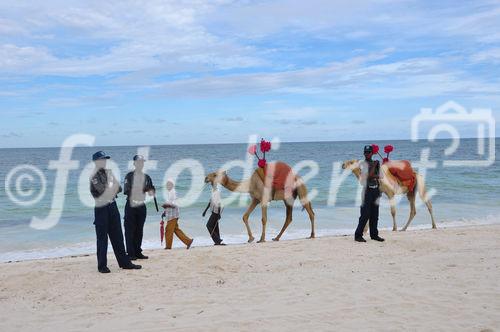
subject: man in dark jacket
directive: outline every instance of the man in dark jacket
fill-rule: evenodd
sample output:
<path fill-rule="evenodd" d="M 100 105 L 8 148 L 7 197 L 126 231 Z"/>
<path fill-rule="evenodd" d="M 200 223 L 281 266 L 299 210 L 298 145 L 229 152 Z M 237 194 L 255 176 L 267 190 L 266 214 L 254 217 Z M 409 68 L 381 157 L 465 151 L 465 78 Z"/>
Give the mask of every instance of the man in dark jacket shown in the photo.
<path fill-rule="evenodd" d="M 383 238 L 379 237 L 378 229 L 379 209 L 379 200 L 381 195 L 379 187 L 380 185 L 379 181 L 381 176 L 380 171 L 380 162 L 372 159 L 373 153 L 373 147 L 370 145 L 366 145 L 364 149 L 365 161 L 360 162 L 361 174 L 361 182 L 364 187 L 363 194 L 363 200 L 361 208 L 361 215 L 359 219 L 359 223 L 355 233 L 355 241 L 360 242 L 367 242 L 363 237 L 363 233 L 367 223 L 369 220 L 370 235 L 371 239 L 380 242 L 386 241 Z"/>
<path fill-rule="evenodd" d="M 106 161 L 111 158 L 103 152 L 99 151 L 93 155 L 93 160 L 95 164 L 95 168 L 90 178 L 90 191 L 95 200 L 95 219 L 94 223 L 96 231 L 97 243 L 97 249 L 98 271 L 101 273 L 110 273 L 107 263 L 108 235 L 112 245 L 113 250 L 119 265 L 123 269 L 141 269 L 141 266 L 133 264 L 125 252 L 120 216 L 115 200 L 118 193 L 122 191 L 119 181 L 115 178 L 111 170 L 106 169 Z"/>
<path fill-rule="evenodd" d="M 147 212 L 145 201 L 147 192 L 150 196 L 155 196 L 155 188 L 149 175 L 143 173 L 145 158 L 140 155 L 135 155 L 133 159 L 135 170 L 126 175 L 124 183 L 124 193 L 127 197 L 127 202 L 125 208 L 124 224 L 127 253 L 131 260 L 142 259 L 149 259 L 142 252 L 142 246 L 144 225 L 146 220 Z"/>

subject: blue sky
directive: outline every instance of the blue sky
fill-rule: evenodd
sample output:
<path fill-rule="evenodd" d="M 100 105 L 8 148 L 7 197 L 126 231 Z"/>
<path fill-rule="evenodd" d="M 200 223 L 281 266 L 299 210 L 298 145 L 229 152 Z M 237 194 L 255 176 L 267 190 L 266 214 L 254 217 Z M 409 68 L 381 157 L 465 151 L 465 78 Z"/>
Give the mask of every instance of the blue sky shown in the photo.
<path fill-rule="evenodd" d="M 492 108 L 496 119 L 500 119 L 500 3 L 496 1 L 335 1 L 331 0 L 245 1 L 54 1 L 5 1 L 0 4 L 0 147 L 59 146 L 68 135 L 79 133 L 96 135 L 96 145 L 132 145 L 246 142 L 249 135 L 276 137 L 286 141 L 406 139 L 410 137 L 410 121 L 423 107 L 435 108 L 451 99 L 468 108 Z M 475 131 L 464 125 L 464 136 L 475 136 Z"/>

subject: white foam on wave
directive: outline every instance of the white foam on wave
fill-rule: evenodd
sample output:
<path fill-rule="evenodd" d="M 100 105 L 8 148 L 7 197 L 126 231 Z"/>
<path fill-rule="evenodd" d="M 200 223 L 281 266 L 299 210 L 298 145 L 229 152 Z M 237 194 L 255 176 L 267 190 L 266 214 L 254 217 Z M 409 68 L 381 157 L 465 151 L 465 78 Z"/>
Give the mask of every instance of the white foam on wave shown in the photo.
<path fill-rule="evenodd" d="M 95 242 L 85 242 L 63 247 L 56 247 L 48 249 L 37 249 L 0 253 L 0 263 L 35 260 L 88 255 L 95 255 Z M 500 216 L 489 215 L 489 216 L 476 219 L 465 219 L 443 221 L 438 223 L 438 227 L 443 228 L 449 228 L 469 226 L 491 225 L 500 223 Z M 315 232 L 318 237 L 337 236 L 352 236 L 353 229 L 339 229 L 331 228 L 329 229 L 319 229 Z M 310 229 L 296 229 L 294 230 L 289 230 L 282 239 L 287 240 L 303 239 L 309 236 Z M 247 234 L 235 234 L 224 236 L 224 242 L 228 244 L 243 244 L 247 242 Z M 159 240 L 145 239 L 142 249 L 149 250 L 161 249 L 162 247 Z M 195 238 L 194 246 L 210 246 L 214 244 L 209 236 Z M 430 225 L 427 224 L 423 225 L 416 225 L 409 228 L 409 231 L 431 229 Z M 278 229 L 268 228 L 268 234 L 276 234 Z M 184 247 L 182 243 L 175 241 L 174 248 Z M 393 228 L 382 228 L 382 230 L 390 230 Z"/>

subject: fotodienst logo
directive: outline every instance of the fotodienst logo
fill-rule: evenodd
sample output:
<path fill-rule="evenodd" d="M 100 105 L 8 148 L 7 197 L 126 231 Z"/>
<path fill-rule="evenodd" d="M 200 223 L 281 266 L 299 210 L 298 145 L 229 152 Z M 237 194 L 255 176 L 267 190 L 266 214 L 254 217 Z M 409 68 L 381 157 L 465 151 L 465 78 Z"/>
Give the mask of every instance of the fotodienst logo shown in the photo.
<path fill-rule="evenodd" d="M 411 138 L 413 142 L 417 142 L 423 139 L 433 143 L 439 134 L 445 134 L 451 139 L 452 143 L 444 152 L 445 156 L 450 158 L 443 158 L 443 167 L 455 167 L 459 166 L 470 167 L 487 167 L 492 165 L 495 161 L 495 134 L 496 122 L 491 109 L 479 109 L 475 108 L 468 112 L 466 108 L 459 104 L 453 101 L 449 101 L 435 109 L 423 108 L 420 113 L 412 119 L 411 126 Z M 464 135 L 460 132 L 465 128 L 468 133 L 474 133 L 477 140 L 477 147 L 476 151 L 467 151 L 472 153 L 468 153 L 468 159 L 451 159 L 457 153 Z M 422 139 L 422 127 L 426 125 L 431 127 Z"/>

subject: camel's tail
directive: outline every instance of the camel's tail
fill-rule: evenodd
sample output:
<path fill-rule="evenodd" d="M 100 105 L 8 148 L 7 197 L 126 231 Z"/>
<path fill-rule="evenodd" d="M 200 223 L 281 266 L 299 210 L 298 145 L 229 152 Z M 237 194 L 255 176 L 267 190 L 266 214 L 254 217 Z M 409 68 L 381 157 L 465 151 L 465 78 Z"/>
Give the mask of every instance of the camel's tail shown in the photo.
<path fill-rule="evenodd" d="M 301 203 L 302 207 L 302 211 L 306 210 L 309 207 L 312 212 L 312 204 L 308 197 L 308 190 L 306 186 L 301 177 L 297 176 L 296 179 L 296 188 L 294 194 L 295 197 L 298 197 Z"/>
<path fill-rule="evenodd" d="M 419 174 L 420 173 L 415 172 L 416 180 L 416 182 L 413 194 L 418 194 L 424 203 L 426 203 L 430 201 L 430 197 L 428 197 L 428 195 L 425 181 L 424 177 Z"/>
<path fill-rule="evenodd" d="M 311 201 L 309 200 L 307 187 L 301 178 L 297 176 L 296 179 L 296 186 L 297 194 L 303 207 L 303 211 L 306 210 L 309 216 L 309 217 L 311 224 L 311 234 L 310 238 L 312 239 L 315 238 L 315 214 L 313 210 Z"/>

